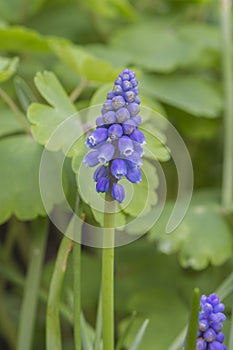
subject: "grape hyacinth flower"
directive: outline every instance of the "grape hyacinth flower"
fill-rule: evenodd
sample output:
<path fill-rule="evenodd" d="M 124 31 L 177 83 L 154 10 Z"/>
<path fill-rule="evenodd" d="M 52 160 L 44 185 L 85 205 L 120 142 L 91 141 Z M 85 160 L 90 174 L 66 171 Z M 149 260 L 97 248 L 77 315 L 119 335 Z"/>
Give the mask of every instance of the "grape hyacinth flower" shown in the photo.
<path fill-rule="evenodd" d="M 224 336 L 223 332 L 221 332 L 222 328 L 222 323 L 227 319 L 223 312 L 225 308 L 224 304 L 220 302 L 220 298 L 214 293 L 208 296 L 202 295 L 200 303 L 201 309 L 199 316 L 198 336 L 196 346 L 196 350 L 227 350 L 226 346 L 223 344 Z"/>
<path fill-rule="evenodd" d="M 96 120 L 96 129 L 87 137 L 86 144 L 91 150 L 85 157 L 83 161 L 87 167 L 94 167 L 99 164 L 94 173 L 94 180 L 96 183 L 96 192 L 110 192 L 113 199 L 121 203 L 126 195 L 123 186 L 118 181 L 125 178 L 132 183 L 137 184 L 142 181 L 142 175 L 140 169 L 142 165 L 143 145 L 145 142 L 144 134 L 137 128 L 141 124 L 140 109 L 140 100 L 138 96 L 138 83 L 135 77 L 135 73 L 128 69 L 124 69 L 115 81 L 112 90 L 108 92 L 107 98 L 102 107 L 101 114 Z"/>

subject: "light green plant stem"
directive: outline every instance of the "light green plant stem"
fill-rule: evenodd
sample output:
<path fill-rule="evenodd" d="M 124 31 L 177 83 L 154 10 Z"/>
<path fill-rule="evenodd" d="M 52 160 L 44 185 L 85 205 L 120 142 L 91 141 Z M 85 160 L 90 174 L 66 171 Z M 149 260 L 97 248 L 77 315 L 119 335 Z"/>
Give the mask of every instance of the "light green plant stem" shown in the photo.
<path fill-rule="evenodd" d="M 106 193 L 106 203 L 104 217 L 104 230 L 103 247 L 107 246 L 109 248 L 102 248 L 102 311 L 103 341 L 103 350 L 114 350 L 114 230 L 115 214 L 111 212 L 108 212 L 109 208 L 113 211 L 113 201 L 111 201 L 111 197 L 110 193 Z"/>
<path fill-rule="evenodd" d="M 80 317 L 81 313 L 81 244 L 80 244 L 76 242 L 74 243 L 73 252 L 73 262 L 74 284 L 74 334 L 75 346 L 75 350 L 81 350 L 81 321 Z"/>
<path fill-rule="evenodd" d="M 76 203 L 78 211 L 78 216 L 82 220 L 75 220 L 73 236 L 74 243 L 73 250 L 73 277 L 74 299 L 74 319 L 73 323 L 74 327 L 74 336 L 75 350 L 82 350 L 81 323 L 81 253 L 82 231 L 82 225 L 85 220 L 85 215 L 82 211 L 82 208 L 79 201 Z"/>
<path fill-rule="evenodd" d="M 95 335 L 94 350 L 101 350 L 102 346 L 102 288 L 101 286 L 100 290 L 98 306 L 97 311 L 96 324 L 95 331 Z"/>
<path fill-rule="evenodd" d="M 70 95 L 70 100 L 73 102 L 75 102 L 80 95 L 83 91 L 88 85 L 88 81 L 84 79 L 83 79 L 78 86 L 74 89 Z"/>
<path fill-rule="evenodd" d="M 220 0 L 221 8 L 221 20 L 222 42 L 222 51 L 223 73 L 224 92 L 225 98 L 224 121 L 224 143 L 223 166 L 222 191 L 222 205 L 225 210 L 228 211 L 232 208 L 233 194 L 233 70 L 232 63 L 233 65 L 232 57 L 233 59 L 232 50 L 232 26 L 231 19 L 232 15 L 231 10 L 232 4 L 232 0 Z"/>
<path fill-rule="evenodd" d="M 61 350 L 62 348 L 61 334 L 60 325 L 59 313 L 60 307 L 60 299 L 63 281 L 66 270 L 67 265 L 67 261 L 70 253 L 73 246 L 73 241 L 64 236 L 60 245 L 57 256 L 53 273 L 49 290 L 46 319 L 46 350 Z"/>
<path fill-rule="evenodd" d="M 47 238 L 48 230 L 48 220 L 44 218 L 39 218 L 32 222 L 31 226 L 32 228 L 32 243 L 31 258 L 25 286 L 22 306 L 20 315 L 18 335 L 17 344 L 17 350 L 30 350 L 32 347 L 32 343 L 34 328 L 36 317 L 36 312 L 38 300 L 38 293 L 40 282 L 41 277 L 42 265 L 44 257 Z"/>
<path fill-rule="evenodd" d="M 185 349 L 188 350 L 195 350 L 196 346 L 197 337 L 198 325 L 199 306 L 200 302 L 200 293 L 198 288 L 195 288 L 193 297 L 192 306 L 189 324 L 186 340 L 186 344 Z"/>

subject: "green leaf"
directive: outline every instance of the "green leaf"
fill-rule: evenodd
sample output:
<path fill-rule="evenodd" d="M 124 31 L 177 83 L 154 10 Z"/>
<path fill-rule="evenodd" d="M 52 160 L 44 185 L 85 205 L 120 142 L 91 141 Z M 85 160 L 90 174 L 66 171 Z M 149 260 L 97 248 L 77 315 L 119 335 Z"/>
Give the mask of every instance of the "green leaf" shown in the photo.
<path fill-rule="evenodd" d="M 199 50 L 205 49 L 212 50 L 212 55 L 213 51 L 218 52 L 220 51 L 221 35 L 217 25 L 215 26 L 211 24 L 203 23 L 200 22 L 196 23 L 189 22 L 181 26 L 178 31 L 178 36 L 179 36 L 181 40 L 192 43 L 194 47 L 192 49 L 201 51 Z"/>
<path fill-rule="evenodd" d="M 48 6 L 42 10 L 38 16 L 34 16 L 30 21 L 30 27 L 44 35 L 52 35 L 58 37 L 67 38 L 75 42 L 77 41 L 83 43 L 95 41 L 99 37 L 97 33 L 93 32 L 93 25 L 89 22 L 81 9 L 77 12 L 77 3 L 73 0 L 63 1 L 65 0 L 52 0 L 52 2 L 48 0 L 44 0 L 48 2 Z M 54 10 L 56 6 L 56 17 L 54 14 Z"/>
<path fill-rule="evenodd" d="M 102 342 L 102 305 L 102 299 L 101 286 L 100 288 L 99 297 L 97 311 L 96 315 L 95 330 L 94 348 L 94 350 L 101 350 Z"/>
<path fill-rule="evenodd" d="M 185 327 L 172 342 L 171 345 L 170 345 L 168 350 L 180 350 L 181 348 L 183 349 L 185 348 L 182 348 L 184 344 L 184 340 L 187 332 L 187 327 Z"/>
<path fill-rule="evenodd" d="M 50 39 L 49 43 L 51 50 L 58 56 L 60 60 L 66 64 L 78 74 L 84 77 L 89 81 L 100 82 L 104 82 L 113 81 L 119 72 L 119 70 L 115 70 L 107 61 L 101 60 L 92 55 L 86 50 L 80 46 L 74 45 L 69 42 L 65 40 L 60 40 L 55 38 L 51 40 Z"/>
<path fill-rule="evenodd" d="M 61 109 L 62 112 L 66 112 L 73 113 L 75 110 L 66 93 L 62 86 L 56 77 L 54 73 L 46 71 L 42 73 L 37 73 L 36 77 L 35 78 L 35 84 L 37 88 L 41 94 L 53 107 L 57 107 L 57 109 Z"/>
<path fill-rule="evenodd" d="M 84 157 L 88 151 L 87 147 L 85 143 L 86 139 L 86 134 L 83 134 L 77 141 L 74 146 L 73 151 L 74 149 L 74 155 L 72 159 L 72 168 L 75 173 L 78 174 L 80 166 L 82 165 L 82 162 Z M 88 172 L 88 169 L 87 170 Z"/>
<path fill-rule="evenodd" d="M 3 82 L 9 79 L 15 72 L 16 71 L 19 60 L 19 58 L 17 57 L 12 58 L 0 57 L 0 82 Z"/>
<path fill-rule="evenodd" d="M 143 107 L 149 108 L 155 111 L 156 112 L 160 113 L 161 115 L 166 116 L 166 111 L 162 105 L 153 97 L 154 98 L 151 98 L 147 95 L 140 94 L 141 103 Z M 143 114 L 142 118 L 143 120 L 143 123 L 145 118 Z"/>
<path fill-rule="evenodd" d="M 111 43 L 113 47 L 131 54 L 131 61 L 140 67 L 147 69 L 163 72 L 167 72 L 172 70 L 177 67 L 178 64 L 181 60 L 183 53 L 182 43 L 178 44 L 175 33 L 170 31 L 170 29 L 159 26 L 156 22 L 152 23 L 143 23 L 121 29 L 113 37 Z"/>
<path fill-rule="evenodd" d="M 13 112 L 8 108 L 1 105 L 0 124 L 0 137 L 20 132 L 24 131 L 23 130 L 22 126 L 19 122 L 15 117 Z"/>
<path fill-rule="evenodd" d="M 111 0 L 111 4 L 117 9 L 120 14 L 131 20 L 135 20 L 137 18 L 137 14 L 135 10 L 134 6 L 132 6 L 129 0 Z"/>
<path fill-rule="evenodd" d="M 98 58 L 102 60 L 104 59 L 111 63 L 114 67 L 125 66 L 125 67 L 129 65 L 131 61 L 131 54 L 132 53 L 123 51 L 120 49 L 102 44 L 90 44 L 85 46 L 85 47 L 88 51 L 89 52 Z"/>
<path fill-rule="evenodd" d="M 39 215 L 45 215 L 45 213 L 41 199 L 40 194 L 38 180 L 39 167 L 42 149 L 36 142 L 26 135 L 22 135 L 20 136 L 9 137 L 0 141 L 0 161 L 2 165 L 0 171 L 0 181 L 1 185 L 0 198 L 0 207 L 1 205 L 0 220 L 1 223 L 7 220 L 12 214 L 16 215 L 19 219 L 24 220 L 34 219 Z"/>
<path fill-rule="evenodd" d="M 44 38 L 34 31 L 23 27 L 17 26 L 8 27 L 0 28 L 0 34 L 1 50 L 5 50 L 9 52 L 40 51 L 48 51 L 49 49 L 46 38 Z"/>
<path fill-rule="evenodd" d="M 143 75 L 141 78 L 142 91 L 150 96 L 154 96 L 163 102 L 184 110 L 196 116 L 212 118 L 218 117 L 223 107 L 221 95 L 218 90 L 214 87 L 213 83 L 196 76 L 186 76 L 179 75 L 161 76 L 155 76 Z"/>
<path fill-rule="evenodd" d="M 149 240 L 157 240 L 158 249 L 162 252 L 168 254 L 178 252 L 180 264 L 184 267 L 192 267 L 193 269 L 200 270 L 206 268 L 210 264 L 218 266 L 224 263 L 232 255 L 232 242 L 231 231 L 222 215 L 220 206 L 218 203 L 218 196 L 213 192 L 200 192 L 194 194 L 189 210 L 181 223 L 171 234 L 165 234 L 165 228 L 173 203 L 167 204 L 161 218 L 158 222 L 151 230 L 149 234 Z"/>
<path fill-rule="evenodd" d="M 166 137 L 158 130 L 154 127 L 152 123 L 147 122 L 142 124 L 142 130 L 144 134 L 146 139 L 145 156 L 146 157 L 151 159 L 155 159 L 161 161 L 166 161 L 170 159 L 170 152 L 168 148 L 166 146 Z"/>
<path fill-rule="evenodd" d="M 131 317 L 128 322 L 123 333 L 120 337 L 118 341 L 116 346 L 116 350 L 121 350 L 124 345 L 125 340 L 128 335 L 130 330 L 132 326 L 134 321 L 135 321 L 136 313 L 137 312 L 133 312 Z"/>
<path fill-rule="evenodd" d="M 90 10 L 95 12 L 95 16 L 97 14 L 104 17 L 111 18 L 117 17 L 120 14 L 130 19 L 135 19 L 136 15 L 135 9 L 134 8 L 130 3 L 128 0 L 85 0 L 85 5 L 89 7 Z"/>
<path fill-rule="evenodd" d="M 190 137 L 190 138 L 199 140 L 202 139 L 209 140 L 214 138 L 218 132 L 221 121 L 221 118 L 210 118 L 200 117 L 196 118 L 196 117 L 184 111 L 175 108 L 167 105 L 167 113 L 170 117 L 170 122 L 174 124 L 179 131 L 186 136 Z"/>
<path fill-rule="evenodd" d="M 144 69 L 156 72 L 168 73 L 174 71 L 180 67 L 199 66 L 203 64 L 203 60 L 207 57 L 207 62 L 212 63 L 219 59 L 220 47 L 220 34 L 217 26 L 207 24 L 198 22 L 185 22 L 182 17 L 182 21 L 177 21 L 177 19 L 161 16 L 152 21 L 141 21 L 136 25 L 126 26 L 122 28 L 112 36 L 111 43 L 109 50 L 113 49 L 117 52 L 124 52 L 124 55 L 131 55 L 129 62 L 134 64 Z"/>
<path fill-rule="evenodd" d="M 221 41 L 220 32 L 218 26 L 198 21 L 199 22 L 194 22 L 182 23 L 182 26 L 178 29 L 177 34 L 179 40 L 185 42 L 187 46 L 187 50 L 192 50 L 193 54 L 193 59 L 189 62 L 184 61 L 183 66 L 193 69 L 197 68 L 201 70 L 213 68 L 214 70 L 219 69 L 219 64 L 221 48 Z"/>
<path fill-rule="evenodd" d="M 90 101 L 90 106 L 93 106 L 101 104 L 101 105 L 105 102 L 107 94 L 113 87 L 113 83 L 111 82 L 109 83 L 107 83 L 98 88 L 93 95 Z"/>
<path fill-rule="evenodd" d="M 50 106 L 38 103 L 31 104 L 28 110 L 28 118 L 32 125 L 31 129 L 33 135 L 40 144 L 45 145 L 57 127 L 69 117 L 75 114 L 76 110 L 67 95 L 62 86 L 56 77 L 52 72 L 37 73 L 35 80 L 36 86 L 40 93 L 50 105 Z M 64 149 L 70 141 L 69 135 L 67 135 L 64 128 L 57 138 L 57 142 L 53 143 L 52 150 Z M 77 121 L 77 128 L 81 128 L 78 119 Z"/>
<path fill-rule="evenodd" d="M 57 61 L 53 66 L 53 72 L 55 73 L 59 80 L 63 82 L 63 86 L 67 89 L 65 90 L 71 92 L 78 87 L 76 86 L 82 82 L 82 78 L 77 76 L 78 75 L 74 74 L 73 70 L 64 63 L 59 60 L 57 60 Z M 78 99 L 75 104 L 83 102 L 83 100 Z"/>
<path fill-rule="evenodd" d="M 156 190 L 159 184 L 159 181 L 156 169 L 149 161 L 143 159 L 142 176 L 142 182 L 138 184 L 131 184 L 125 180 L 124 185 L 127 199 L 127 193 L 130 199 L 130 190 L 133 190 L 133 195 L 128 205 L 124 206 L 124 202 L 121 206 L 123 211 L 128 214 L 134 217 L 140 216 L 138 215 L 143 212 L 143 216 L 150 212 L 151 207 L 157 203 L 157 197 Z"/>
<path fill-rule="evenodd" d="M 24 289 L 24 295 L 22 304 L 21 308 L 19 325 L 18 334 L 18 339 L 17 346 L 18 350 L 29 350 L 31 349 L 35 325 L 35 322 L 37 318 L 38 300 L 38 292 L 40 284 L 43 262 L 45 254 L 47 238 L 48 236 L 48 218 L 43 219 L 39 218 L 39 219 L 33 222 L 31 228 L 33 233 L 32 238 L 31 257 Z"/>
<path fill-rule="evenodd" d="M 72 241 L 65 236 L 64 236 L 59 247 L 53 273 L 51 280 L 49 291 L 47 308 L 46 321 L 46 347 L 49 349 L 54 349 L 61 350 L 62 348 L 61 331 L 59 313 L 61 294 L 62 287 L 67 266 L 67 261 L 69 257 L 72 247 Z"/>
<path fill-rule="evenodd" d="M 41 7 L 46 0 L 32 0 L 28 1 L 20 0 L 13 0 L 9 1 L 1 1 L 0 4 L 0 9 L 1 17 L 10 22 L 21 22 L 33 14 L 35 14 Z"/>
<path fill-rule="evenodd" d="M 25 80 L 19 76 L 17 76 L 14 78 L 14 82 L 16 93 L 23 109 L 26 112 L 28 108 L 31 103 L 36 101 L 37 100 L 33 92 Z"/>
<path fill-rule="evenodd" d="M 83 313 L 81 313 L 81 330 L 82 342 L 83 350 L 93 350 L 92 340 L 93 336 L 92 329 L 86 321 L 84 317 Z"/>
<path fill-rule="evenodd" d="M 0 182 L 1 186 L 0 195 L 0 204 L 1 208 L 0 215 L 0 223 L 5 222 L 13 214 L 21 220 L 31 220 L 40 215 L 46 215 L 41 198 L 39 186 L 39 170 L 41 157 L 43 150 L 32 138 L 27 135 L 18 135 L 2 139 L 0 142 L 0 161 L 1 165 L 0 172 Z M 48 176 L 47 180 L 53 196 L 47 195 L 53 199 L 48 206 L 52 209 L 54 202 L 58 203 L 62 200 L 56 194 L 57 185 L 56 181 Z M 56 156 L 54 153 L 54 163 L 53 161 L 49 164 L 48 175 L 50 172 L 58 172 Z"/>
<path fill-rule="evenodd" d="M 115 219 L 115 227 L 119 229 L 124 228 L 126 222 L 126 218 L 124 213 L 119 210 L 116 214 Z M 104 205 L 101 210 L 102 211 L 96 210 L 90 205 L 92 212 L 96 221 L 99 223 L 100 227 L 104 227 L 104 214 L 103 209 L 104 211 Z M 94 188 L 95 192 L 97 191 Z M 99 194 L 98 194 L 96 195 L 101 195 Z"/>
<path fill-rule="evenodd" d="M 217 288 L 216 293 L 221 299 L 225 299 L 227 296 L 233 292 L 233 273 L 230 273 L 227 277 L 221 284 L 221 285 Z"/>

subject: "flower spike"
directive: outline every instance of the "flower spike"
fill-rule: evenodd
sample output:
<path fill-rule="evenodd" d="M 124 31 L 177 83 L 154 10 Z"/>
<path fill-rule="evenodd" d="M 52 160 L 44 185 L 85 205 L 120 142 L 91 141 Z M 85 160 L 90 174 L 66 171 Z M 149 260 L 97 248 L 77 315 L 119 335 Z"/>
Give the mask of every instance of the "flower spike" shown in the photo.
<path fill-rule="evenodd" d="M 96 120 L 96 129 L 87 137 L 86 144 L 90 150 L 83 160 L 87 167 L 92 167 L 99 165 L 94 173 L 94 180 L 96 183 L 96 192 L 110 192 L 113 199 L 121 203 L 124 199 L 125 193 L 123 186 L 117 182 L 124 178 L 135 184 L 142 182 L 142 175 L 139 168 L 142 166 L 143 145 L 145 142 L 144 134 L 137 128 L 141 124 L 140 109 L 140 100 L 138 96 L 138 83 L 135 76 L 135 73 L 128 69 L 124 69 L 115 81 L 112 90 L 108 92 L 106 100 L 103 104 L 101 114 Z"/>
<path fill-rule="evenodd" d="M 202 295 L 200 303 L 201 309 L 199 315 L 198 338 L 197 336 L 196 350 L 227 350 L 226 346 L 223 344 L 224 336 L 223 332 L 221 332 L 222 328 L 222 323 L 227 319 L 223 312 L 225 308 L 224 305 L 220 302 L 220 298 L 214 293 L 208 296 Z"/>

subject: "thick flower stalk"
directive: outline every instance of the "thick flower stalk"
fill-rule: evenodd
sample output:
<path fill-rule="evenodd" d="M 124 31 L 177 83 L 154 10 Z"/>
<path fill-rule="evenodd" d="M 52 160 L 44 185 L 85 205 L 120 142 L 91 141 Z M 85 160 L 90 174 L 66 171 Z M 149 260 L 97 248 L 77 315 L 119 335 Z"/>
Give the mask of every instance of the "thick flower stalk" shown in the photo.
<path fill-rule="evenodd" d="M 226 346 L 223 343 L 224 339 L 224 335 L 222 331 L 222 323 L 227 319 L 223 312 L 225 308 L 224 304 L 220 302 L 220 298 L 214 293 L 208 296 L 203 295 L 201 298 L 200 305 L 202 310 L 200 311 L 199 316 L 198 337 L 196 346 L 196 350 L 227 350 Z"/>
<path fill-rule="evenodd" d="M 124 176 L 129 181 L 136 184 L 142 181 L 142 175 L 140 169 L 142 165 L 143 145 L 145 142 L 144 134 L 137 128 L 141 124 L 140 109 L 140 100 L 138 96 L 138 83 L 135 77 L 135 73 L 128 69 L 124 69 L 119 75 L 115 82 L 112 90 L 107 94 L 107 98 L 101 110 L 101 115 L 96 120 L 96 129 L 87 137 L 86 144 L 91 150 L 83 160 L 87 167 L 94 167 L 98 165 L 94 173 L 94 180 L 96 183 L 96 188 L 97 192 L 106 192 L 110 191 L 112 198 L 121 203 L 126 195 L 123 187 L 119 182 Z"/>

